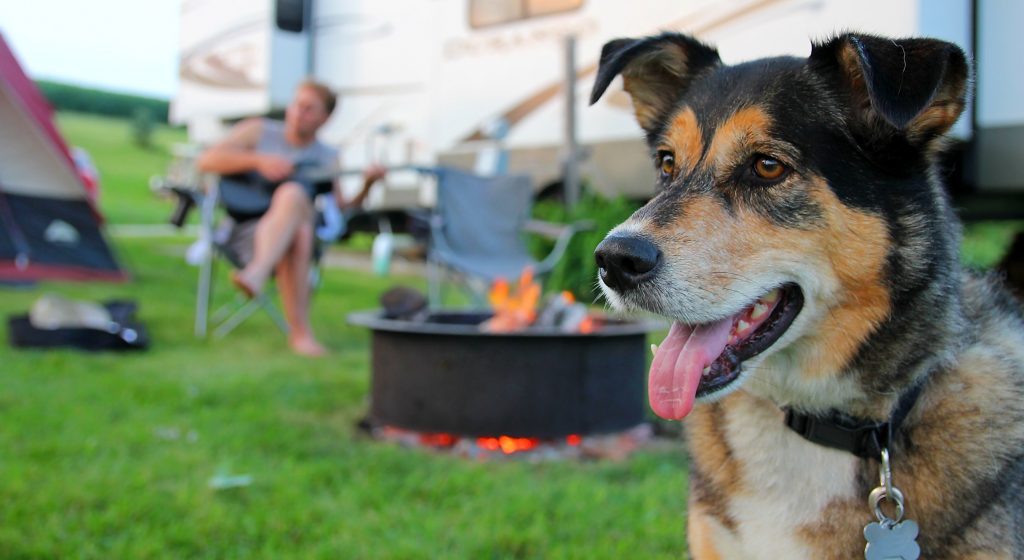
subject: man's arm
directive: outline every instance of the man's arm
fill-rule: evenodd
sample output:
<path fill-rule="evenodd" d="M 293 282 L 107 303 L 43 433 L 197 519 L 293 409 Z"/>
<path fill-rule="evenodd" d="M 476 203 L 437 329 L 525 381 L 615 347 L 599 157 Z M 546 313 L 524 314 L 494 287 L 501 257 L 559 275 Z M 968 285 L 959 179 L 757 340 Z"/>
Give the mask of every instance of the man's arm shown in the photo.
<path fill-rule="evenodd" d="M 287 159 L 277 155 L 255 152 L 262 129 L 262 121 L 256 118 L 243 120 L 233 127 L 225 138 L 204 151 L 197 160 L 197 167 L 203 172 L 227 175 L 252 171 L 256 171 L 271 181 L 279 181 L 288 177 L 293 172 L 293 164 Z"/>
<path fill-rule="evenodd" d="M 350 200 L 345 200 L 342 194 L 339 181 L 335 181 L 335 196 L 340 207 L 345 208 L 358 208 L 362 206 L 372 187 L 377 181 L 385 177 L 386 173 L 386 168 L 379 165 L 372 165 L 364 171 L 363 178 L 363 185 L 359 193 Z"/>

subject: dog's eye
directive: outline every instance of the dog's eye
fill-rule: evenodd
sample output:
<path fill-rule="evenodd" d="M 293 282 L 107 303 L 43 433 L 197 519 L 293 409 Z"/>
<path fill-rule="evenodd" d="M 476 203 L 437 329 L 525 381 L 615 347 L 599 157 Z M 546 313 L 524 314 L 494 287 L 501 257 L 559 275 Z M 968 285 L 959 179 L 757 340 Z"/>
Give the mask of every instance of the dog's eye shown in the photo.
<path fill-rule="evenodd" d="M 661 151 L 658 153 L 660 173 L 666 177 L 671 177 L 674 172 L 674 157 L 669 151 Z"/>
<path fill-rule="evenodd" d="M 759 178 L 765 180 L 772 181 L 780 179 L 789 169 L 777 159 L 767 156 L 760 155 L 755 157 L 752 169 L 754 174 Z"/>

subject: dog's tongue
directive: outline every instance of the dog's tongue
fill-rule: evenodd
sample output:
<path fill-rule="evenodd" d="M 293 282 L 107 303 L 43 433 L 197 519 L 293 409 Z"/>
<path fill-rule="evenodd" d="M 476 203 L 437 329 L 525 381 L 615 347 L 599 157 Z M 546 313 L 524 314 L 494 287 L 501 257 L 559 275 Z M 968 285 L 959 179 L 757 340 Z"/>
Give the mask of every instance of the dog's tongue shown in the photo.
<path fill-rule="evenodd" d="M 691 411 L 703 370 L 720 356 L 726 346 L 733 323 L 732 316 L 714 323 L 692 327 L 674 321 L 668 335 L 655 354 L 649 374 L 649 401 L 654 412 L 665 419 L 674 420 L 682 419 Z"/>

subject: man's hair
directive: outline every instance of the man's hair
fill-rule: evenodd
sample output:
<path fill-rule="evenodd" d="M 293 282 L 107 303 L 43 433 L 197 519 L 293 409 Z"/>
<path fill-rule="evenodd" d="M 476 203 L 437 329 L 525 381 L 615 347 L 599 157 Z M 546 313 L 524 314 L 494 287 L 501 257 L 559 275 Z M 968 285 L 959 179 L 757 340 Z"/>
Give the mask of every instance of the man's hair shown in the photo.
<path fill-rule="evenodd" d="M 328 115 L 333 112 L 337 104 L 337 95 L 326 85 L 318 81 L 311 79 L 306 79 L 299 83 L 296 90 L 306 88 L 315 92 L 321 99 Z"/>

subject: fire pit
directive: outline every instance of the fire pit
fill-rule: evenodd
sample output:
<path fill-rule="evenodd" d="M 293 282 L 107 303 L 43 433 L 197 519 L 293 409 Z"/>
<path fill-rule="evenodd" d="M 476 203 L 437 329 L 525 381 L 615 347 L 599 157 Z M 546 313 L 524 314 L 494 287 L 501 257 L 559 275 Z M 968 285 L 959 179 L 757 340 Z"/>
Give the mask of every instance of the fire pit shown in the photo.
<path fill-rule="evenodd" d="M 504 333 L 484 332 L 479 326 L 492 316 L 490 312 L 433 312 L 421 320 L 385 319 L 379 310 L 350 314 L 349 322 L 372 329 L 371 370 L 371 403 L 368 421 L 373 426 L 418 433 L 444 444 L 463 438 L 525 439 L 531 441 L 567 441 L 571 446 L 584 436 L 630 432 L 645 421 L 646 333 L 656 326 L 647 323 L 602 319 L 593 333 L 567 333 L 554 328 L 531 327 L 521 331 Z"/>

